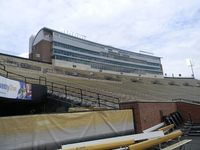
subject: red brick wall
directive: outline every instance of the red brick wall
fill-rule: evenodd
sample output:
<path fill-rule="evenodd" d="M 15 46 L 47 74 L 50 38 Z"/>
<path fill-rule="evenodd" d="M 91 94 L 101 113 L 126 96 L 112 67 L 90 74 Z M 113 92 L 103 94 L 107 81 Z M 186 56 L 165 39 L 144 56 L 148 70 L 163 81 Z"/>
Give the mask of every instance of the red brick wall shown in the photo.
<path fill-rule="evenodd" d="M 32 54 L 30 55 L 31 59 L 36 60 L 47 62 L 51 62 L 51 48 L 52 46 L 50 42 L 48 41 L 43 40 L 41 41 L 35 45 L 32 51 Z M 40 57 L 36 57 L 36 54 L 40 54 Z"/>
<path fill-rule="evenodd" d="M 128 109 L 126 108 L 133 109 L 135 128 L 135 129 L 137 133 L 141 132 L 145 129 L 149 128 L 161 122 L 161 110 L 163 116 L 166 116 L 173 112 L 178 111 L 179 111 L 183 118 L 185 122 L 189 120 L 189 113 L 191 117 L 191 118 L 194 123 L 200 123 L 200 105 L 191 104 L 182 102 L 176 102 L 178 103 L 172 102 L 167 102 L 163 103 L 155 102 L 124 102 L 126 103 L 121 103 L 120 106 L 121 109 Z"/>
<path fill-rule="evenodd" d="M 179 102 L 177 104 L 177 108 L 178 110 L 181 114 L 185 122 L 189 120 L 189 113 L 191 117 L 191 118 L 194 123 L 200 123 L 200 105 L 191 104 L 187 103 Z"/>
<path fill-rule="evenodd" d="M 164 117 L 165 116 L 166 116 L 173 112 L 177 111 L 176 103 L 139 103 L 140 116 L 141 120 L 141 130 L 143 130 L 151 127 L 157 124 L 161 123 L 161 110 Z"/>
<path fill-rule="evenodd" d="M 143 102 L 126 102 L 128 103 L 124 103 L 120 104 L 120 108 L 123 109 L 129 108 L 133 109 L 134 117 L 134 121 L 137 134 L 138 133 L 143 131 L 143 130 L 153 126 L 160 123 L 161 121 L 161 115 L 160 111 L 162 111 L 163 116 L 168 115 L 173 112 L 177 111 L 177 108 L 176 103 L 161 103 L 155 102 L 151 103 Z"/>

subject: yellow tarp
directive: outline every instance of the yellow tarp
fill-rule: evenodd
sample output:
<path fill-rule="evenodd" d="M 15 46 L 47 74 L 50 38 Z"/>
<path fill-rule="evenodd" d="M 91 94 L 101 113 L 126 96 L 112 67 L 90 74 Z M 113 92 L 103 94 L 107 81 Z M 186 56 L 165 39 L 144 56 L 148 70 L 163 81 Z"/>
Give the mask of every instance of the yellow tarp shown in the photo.
<path fill-rule="evenodd" d="M 115 111 L 104 111 L 90 112 L 74 113 L 56 114 L 34 115 L 25 116 L 3 117 L 0 118 L 0 149 L 12 149 L 33 148 L 33 147 L 49 149 L 59 148 L 59 146 L 63 144 L 75 142 L 82 141 L 89 139 L 96 139 L 100 137 L 104 137 L 114 135 L 121 133 L 133 132 L 134 129 L 132 111 L 130 110 L 119 110 Z"/>

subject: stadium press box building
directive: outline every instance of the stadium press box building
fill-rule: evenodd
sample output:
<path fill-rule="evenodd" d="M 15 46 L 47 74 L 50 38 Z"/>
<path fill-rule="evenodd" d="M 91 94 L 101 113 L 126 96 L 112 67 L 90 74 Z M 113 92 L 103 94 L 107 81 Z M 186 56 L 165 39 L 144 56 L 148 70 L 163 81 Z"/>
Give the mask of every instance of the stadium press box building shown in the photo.
<path fill-rule="evenodd" d="M 163 77 L 163 72 L 161 62 L 161 58 L 155 56 L 138 53 L 132 52 L 109 46 L 93 42 L 80 38 L 67 34 L 63 33 L 47 28 L 42 28 L 36 35 L 30 37 L 29 46 L 30 51 L 29 54 L 29 59 L 36 60 L 51 63 L 55 66 L 65 67 L 72 68 L 94 72 L 103 72 L 115 74 L 136 75 L 152 77 Z"/>

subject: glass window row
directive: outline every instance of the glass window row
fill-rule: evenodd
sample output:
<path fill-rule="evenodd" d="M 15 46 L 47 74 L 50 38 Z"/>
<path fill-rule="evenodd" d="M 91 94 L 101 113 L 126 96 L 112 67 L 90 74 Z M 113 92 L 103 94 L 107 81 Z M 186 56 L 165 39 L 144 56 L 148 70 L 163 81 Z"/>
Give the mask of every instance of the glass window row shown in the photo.
<path fill-rule="evenodd" d="M 57 42 L 54 41 L 53 44 L 55 46 L 61 47 L 67 49 L 73 50 L 79 52 L 85 53 L 98 56 L 102 56 L 104 57 L 111 58 L 119 60 L 127 61 L 136 63 L 140 63 L 154 66 L 160 66 L 160 64 L 158 63 L 147 62 L 147 61 L 137 59 L 133 58 L 131 58 L 127 55 L 128 56 L 117 54 L 119 53 L 114 53 L 110 51 L 108 53 L 102 52 L 97 52 L 89 50 L 88 50 L 81 48 L 70 45 Z"/>
<path fill-rule="evenodd" d="M 124 55 L 116 53 L 110 52 L 107 53 L 103 52 L 100 54 L 105 57 L 113 58 L 119 60 L 127 61 L 137 63 L 148 64 L 146 65 L 160 66 L 160 64 L 158 63 L 147 62 L 147 61 L 137 59 L 129 57 L 129 55 Z"/>
<path fill-rule="evenodd" d="M 66 44 L 61 43 L 57 42 L 53 42 L 53 45 L 56 46 L 64 48 L 69 49 L 80 52 L 85 53 L 96 55 L 99 55 L 101 53 L 93 51 L 84 49 L 82 48 L 77 47 Z"/>
<path fill-rule="evenodd" d="M 151 70 L 145 70 L 141 68 L 137 69 L 131 68 L 129 68 L 125 66 L 119 66 L 113 65 L 109 64 L 111 65 L 95 62 L 94 62 L 87 60 L 80 59 L 76 58 L 66 57 L 67 56 L 54 55 L 53 58 L 56 59 L 67 61 L 74 62 L 74 63 L 78 63 L 82 64 L 89 65 L 93 68 L 97 69 L 108 70 L 120 72 L 130 73 L 147 72 L 155 74 L 162 74 L 162 72 L 155 70 L 149 71 Z"/>
<path fill-rule="evenodd" d="M 75 53 L 61 50 L 58 49 L 54 49 L 54 54 L 61 54 L 67 56 L 78 58 L 84 59 L 87 60 L 100 62 L 105 63 L 117 65 L 121 66 L 125 66 L 132 67 L 140 69 L 140 68 L 149 69 L 156 70 L 160 70 L 160 67 L 152 67 L 139 65 L 126 63 L 116 61 L 104 59 L 100 58 L 94 57 L 89 56 Z"/>

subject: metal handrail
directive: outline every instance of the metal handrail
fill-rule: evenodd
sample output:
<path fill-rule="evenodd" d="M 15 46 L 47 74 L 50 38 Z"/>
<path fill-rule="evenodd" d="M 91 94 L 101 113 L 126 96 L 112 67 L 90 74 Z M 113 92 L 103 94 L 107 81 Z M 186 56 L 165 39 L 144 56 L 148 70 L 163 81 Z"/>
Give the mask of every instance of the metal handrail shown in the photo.
<path fill-rule="evenodd" d="M 113 108 L 119 108 L 117 107 L 116 107 L 105 104 L 106 102 L 114 105 L 119 105 L 119 98 L 109 96 L 109 95 L 102 94 L 95 92 L 91 92 L 92 93 L 96 95 L 94 96 L 87 94 L 83 93 L 88 91 L 89 93 L 90 91 L 79 88 L 73 87 L 71 86 L 69 87 L 74 89 L 68 89 L 64 88 L 67 87 L 62 85 L 64 84 L 58 84 L 54 85 L 53 81 L 52 83 L 51 81 L 52 85 L 49 85 L 50 86 L 54 86 L 52 87 L 51 88 L 51 93 L 57 92 L 64 91 L 63 94 L 66 93 L 67 93 L 68 96 L 74 96 L 78 98 L 82 101 L 91 101 L 91 100 L 92 99 L 97 99 L 96 100 L 96 105 L 97 104 L 101 104 L 98 106 L 102 106 L 101 105 Z M 105 99 L 106 98 L 100 98 L 100 96 L 109 97 L 109 98 L 113 98 L 113 100 L 117 100 L 117 102 Z M 63 86 L 61 87 L 56 86 L 56 85 Z M 91 98 L 90 100 L 87 98 Z M 92 100 L 94 103 L 95 101 L 93 100 Z M 47 86 L 48 87 L 48 84 Z"/>
<path fill-rule="evenodd" d="M 39 76 L 39 78 L 28 77 L 6 70 L 6 66 L 5 65 L 0 63 L 1 66 L 3 66 L 3 68 L 0 67 L 0 70 L 5 71 L 6 75 L 6 78 L 9 78 L 9 75 L 14 75 L 22 78 L 25 83 L 34 83 L 27 80 L 34 80 L 37 82 L 38 80 L 39 85 L 45 85 L 47 87 L 48 91 L 51 91 L 51 93 L 58 92 L 69 96 L 73 96 L 80 99 L 82 101 L 91 102 L 91 101 L 96 103 L 99 107 L 104 106 L 114 109 L 119 109 L 119 103 L 120 101 L 118 97 L 110 96 L 111 95 L 102 94 L 97 92 L 84 89 L 81 88 L 63 84 L 50 81 L 49 81 L 45 78 L 47 77 Z M 42 80 L 45 83 L 43 84 L 42 84 Z M 111 105 L 107 105 L 108 102 Z M 107 100 L 109 99 L 113 99 L 111 100 Z M 118 105 L 118 107 L 115 106 Z M 13 79 L 15 78 L 10 78 Z M 108 99 L 106 99 L 107 97 Z M 62 91 L 64 92 L 61 92 Z M 114 106 L 111 106 L 112 105 Z"/>

